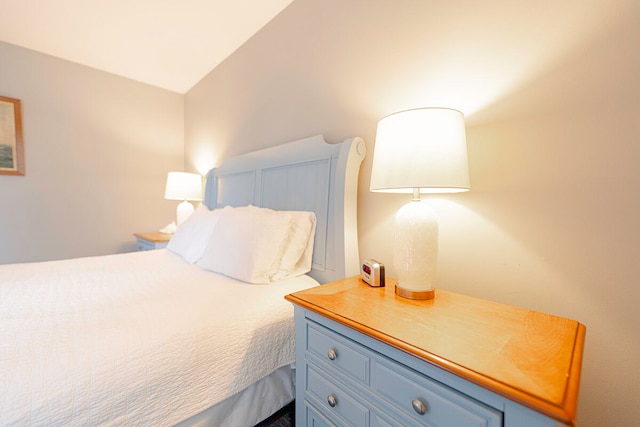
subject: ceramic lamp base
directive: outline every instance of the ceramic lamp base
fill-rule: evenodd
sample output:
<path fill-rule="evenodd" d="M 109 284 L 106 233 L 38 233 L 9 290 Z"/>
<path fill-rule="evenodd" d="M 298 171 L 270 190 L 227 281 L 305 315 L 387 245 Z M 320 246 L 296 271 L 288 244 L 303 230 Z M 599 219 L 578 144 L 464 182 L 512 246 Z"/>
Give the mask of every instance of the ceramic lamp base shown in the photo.
<path fill-rule="evenodd" d="M 398 281 L 395 293 L 402 297 L 412 299 L 430 299 L 434 297 L 433 282 L 437 269 L 438 247 L 438 224 L 435 212 L 424 202 L 415 199 L 399 209 L 395 219 L 394 264 Z"/>
<path fill-rule="evenodd" d="M 194 206 L 188 201 L 183 201 L 178 205 L 176 214 L 177 218 L 177 226 L 181 225 L 190 215 L 194 213 Z"/>
<path fill-rule="evenodd" d="M 395 288 L 395 294 L 399 296 L 407 299 L 420 300 L 427 300 L 434 299 L 435 295 L 435 289 L 431 289 L 426 291 L 418 291 L 406 289 L 396 285 Z"/>

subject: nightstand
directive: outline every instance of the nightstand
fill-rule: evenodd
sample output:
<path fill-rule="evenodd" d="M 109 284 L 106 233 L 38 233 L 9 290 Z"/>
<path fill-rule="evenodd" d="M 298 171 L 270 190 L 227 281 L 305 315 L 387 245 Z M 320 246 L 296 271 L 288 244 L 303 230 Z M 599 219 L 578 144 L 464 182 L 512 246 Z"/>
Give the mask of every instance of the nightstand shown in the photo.
<path fill-rule="evenodd" d="M 395 280 L 387 278 L 387 287 L 371 288 L 357 276 L 287 295 L 286 299 L 294 304 L 296 331 L 296 426 L 382 426 L 495 427 L 548 427 L 575 424 L 582 357 L 586 328 L 580 322 L 436 289 L 435 299 L 419 301 L 401 298 L 394 294 Z"/>
<path fill-rule="evenodd" d="M 166 247 L 169 241 L 173 234 L 158 232 L 145 232 L 143 233 L 133 233 L 137 240 L 137 251 L 141 251 L 150 250 L 160 249 Z"/>

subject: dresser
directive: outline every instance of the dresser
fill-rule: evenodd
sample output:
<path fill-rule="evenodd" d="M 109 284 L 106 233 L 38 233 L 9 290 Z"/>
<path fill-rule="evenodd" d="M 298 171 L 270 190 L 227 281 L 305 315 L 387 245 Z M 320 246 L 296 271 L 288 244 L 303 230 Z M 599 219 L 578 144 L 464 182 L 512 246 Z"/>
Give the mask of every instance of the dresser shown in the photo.
<path fill-rule="evenodd" d="M 357 276 L 287 295 L 286 299 L 294 304 L 296 331 L 296 426 L 353 426 L 392 427 L 400 426 L 461 427 L 548 427 L 575 425 L 582 356 L 586 327 L 576 321 L 436 289 L 435 299 L 422 301 L 404 299 L 394 294 L 394 280 L 387 278 L 387 287 L 371 288 Z"/>
<path fill-rule="evenodd" d="M 136 240 L 137 245 L 136 247 L 137 251 L 153 250 L 157 249 L 161 249 L 167 246 L 172 234 L 168 233 L 158 232 L 145 232 L 143 233 L 134 233 Z"/>

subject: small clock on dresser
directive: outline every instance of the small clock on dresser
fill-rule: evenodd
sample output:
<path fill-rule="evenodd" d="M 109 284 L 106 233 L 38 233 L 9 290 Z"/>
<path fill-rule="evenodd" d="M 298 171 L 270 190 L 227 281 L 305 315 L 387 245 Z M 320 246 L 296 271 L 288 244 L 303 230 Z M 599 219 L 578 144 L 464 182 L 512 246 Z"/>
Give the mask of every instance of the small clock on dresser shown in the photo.
<path fill-rule="evenodd" d="M 399 426 L 462 427 L 551 427 L 575 425 L 582 354 L 586 328 L 577 321 L 440 290 L 432 300 L 408 300 L 394 294 L 394 279 L 387 279 L 387 287 L 370 287 L 357 276 L 287 295 L 286 299 L 294 304 L 296 329 L 296 426 L 363 426 L 382 427 Z"/>

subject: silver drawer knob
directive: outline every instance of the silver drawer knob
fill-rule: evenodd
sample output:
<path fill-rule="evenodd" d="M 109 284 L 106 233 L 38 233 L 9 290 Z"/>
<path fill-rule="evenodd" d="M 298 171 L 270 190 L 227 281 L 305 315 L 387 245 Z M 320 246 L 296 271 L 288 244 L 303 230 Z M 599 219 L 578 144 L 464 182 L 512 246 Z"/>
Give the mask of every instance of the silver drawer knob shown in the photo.
<path fill-rule="evenodd" d="M 334 360 L 337 358 L 337 354 L 335 350 L 332 348 L 330 348 L 327 353 L 327 357 L 331 360 L 333 361 Z"/>
<path fill-rule="evenodd" d="M 412 401 L 412 406 L 416 413 L 420 415 L 424 415 L 426 413 L 427 409 L 425 404 L 421 401 L 417 399 L 416 399 Z"/>
<path fill-rule="evenodd" d="M 329 406 L 333 408 L 334 407 L 337 405 L 337 399 L 334 395 L 330 395 L 327 397 L 327 401 L 329 405 Z"/>

